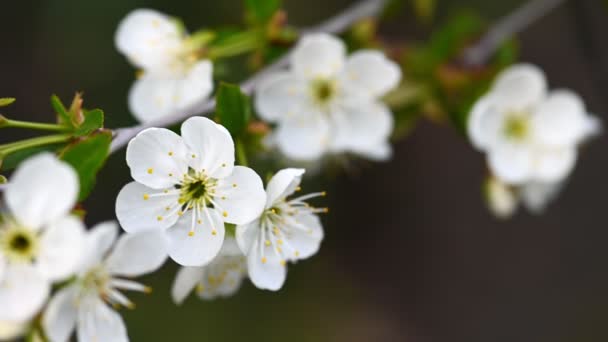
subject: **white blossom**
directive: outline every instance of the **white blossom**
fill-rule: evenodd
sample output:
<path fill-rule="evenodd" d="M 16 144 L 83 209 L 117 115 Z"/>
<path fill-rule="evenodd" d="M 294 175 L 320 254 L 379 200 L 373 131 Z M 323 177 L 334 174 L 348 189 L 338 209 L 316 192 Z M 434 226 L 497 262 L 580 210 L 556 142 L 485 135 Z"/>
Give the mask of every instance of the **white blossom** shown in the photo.
<path fill-rule="evenodd" d="M 519 203 L 519 199 L 516 190 L 504 183 L 494 177 L 490 177 L 485 184 L 485 196 L 488 207 L 493 214 L 497 217 L 503 219 L 511 217 L 517 209 Z"/>
<path fill-rule="evenodd" d="M 33 317 L 42 307 L 48 296 L 53 282 L 65 280 L 75 272 L 82 252 L 82 243 L 84 236 L 84 227 L 79 219 L 69 214 L 76 201 L 79 187 L 76 173 L 69 165 L 56 159 L 53 155 L 44 153 L 33 157 L 23 162 L 14 173 L 4 195 L 7 210 L 0 215 L 0 321 L 23 322 Z"/>
<path fill-rule="evenodd" d="M 374 159 L 382 160 L 390 157 L 391 149 L 388 140 L 393 128 L 393 118 L 389 109 L 380 100 L 382 96 L 397 86 L 401 78 L 401 71 L 397 64 L 386 58 L 382 52 L 370 50 L 358 51 L 347 58 L 345 45 L 338 38 L 325 34 L 314 34 L 306 36 L 300 40 L 291 57 L 289 70 L 269 76 L 256 90 L 256 110 L 264 120 L 276 123 L 275 141 L 280 149 L 287 157 L 297 160 L 315 160 L 327 153 L 337 153 L 350 152 Z"/>
<path fill-rule="evenodd" d="M 123 54 L 137 67 L 142 68 L 142 73 L 131 88 L 129 96 L 129 107 L 136 118 L 143 123 L 181 112 L 188 112 L 207 100 L 213 89 L 213 84 L 212 80 L 213 68 L 209 60 L 201 60 L 198 56 L 199 45 L 188 36 L 178 24 L 176 20 L 162 13 L 148 9 L 139 9 L 132 12 L 120 23 L 115 36 L 115 43 L 118 50 Z"/>
<path fill-rule="evenodd" d="M 234 144 L 230 135 L 225 128 L 206 118 L 194 117 L 184 122 L 181 128 L 182 137 L 166 129 L 151 128 L 140 133 L 129 144 L 127 150 L 127 162 L 135 181 L 126 185 L 119 193 L 116 204 L 116 214 L 123 228 L 128 232 L 156 229 L 164 229 L 169 240 L 169 256 L 182 266 L 202 266 L 210 262 L 219 252 L 223 242 L 225 233 L 224 222 L 235 224 L 246 224 L 258 217 L 264 207 L 265 196 L 262 182 L 259 176 L 250 168 L 234 165 Z"/>
<path fill-rule="evenodd" d="M 531 183 L 553 184 L 563 181 L 571 172 L 575 165 L 579 146 L 582 141 L 599 130 L 599 122 L 586 112 L 584 104 L 577 94 L 567 90 L 559 90 L 548 92 L 545 77 L 541 70 L 532 65 L 523 64 L 510 67 L 498 77 L 489 93 L 478 101 L 473 108 L 468 125 L 469 136 L 474 146 L 487 154 L 487 159 L 490 169 L 495 176 L 507 184 L 521 186 Z"/>
<path fill-rule="evenodd" d="M 108 305 L 134 308 L 134 304 L 119 291 L 128 290 L 149 293 L 150 289 L 144 285 L 128 279 L 150 273 L 160 268 L 167 258 L 167 241 L 159 230 L 122 235 L 117 241 L 118 227 L 113 221 L 97 225 L 86 236 L 86 254 L 82 263 L 76 280 L 56 293 L 49 303 L 42 320 L 44 331 L 51 342 L 67 342 L 75 329 L 79 342 L 109 341 L 118 342 L 128 340 L 125 324 L 121 316 Z"/>
<path fill-rule="evenodd" d="M 200 299 L 209 300 L 221 297 L 228 297 L 237 292 L 246 276 L 246 260 L 233 237 L 227 237 L 222 248 L 219 253 L 208 265 L 200 267 L 182 267 L 178 272 L 172 288 L 172 295 L 173 301 L 177 304 L 181 304 L 194 289 Z"/>
<path fill-rule="evenodd" d="M 266 191 L 267 195 L 265 210 L 259 218 L 251 223 L 237 226 L 236 237 L 240 248 L 247 257 L 247 266 L 249 277 L 256 287 L 275 291 L 281 289 L 286 277 L 286 263 L 308 258 L 317 253 L 324 234 L 320 220 L 316 214 L 328 210 L 314 208 L 305 202 L 308 199 L 325 195 L 325 192 L 308 194 L 291 199 L 286 199 L 298 190 L 304 170 L 300 169 L 282 169 L 268 183 Z"/>

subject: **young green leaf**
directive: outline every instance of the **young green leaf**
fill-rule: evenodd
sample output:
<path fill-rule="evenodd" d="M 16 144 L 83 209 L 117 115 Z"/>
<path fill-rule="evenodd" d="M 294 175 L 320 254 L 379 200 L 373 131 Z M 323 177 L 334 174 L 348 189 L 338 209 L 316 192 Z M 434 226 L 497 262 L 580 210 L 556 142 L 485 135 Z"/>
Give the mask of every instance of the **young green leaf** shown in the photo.
<path fill-rule="evenodd" d="M 87 111 L 84 112 L 84 121 L 75 131 L 75 136 L 84 136 L 89 134 L 98 129 L 103 128 L 104 120 L 104 114 L 102 110 L 98 109 Z"/>
<path fill-rule="evenodd" d="M 235 85 L 225 83 L 221 83 L 216 98 L 217 102 L 216 117 L 220 123 L 230 132 L 233 137 L 239 136 L 247 126 L 251 117 L 251 108 L 248 96 L 242 93 L 239 87 Z"/>
<path fill-rule="evenodd" d="M 60 158 L 70 164 L 76 171 L 80 180 L 80 190 L 79 201 L 84 200 L 93 188 L 95 184 L 96 176 L 98 172 L 104 164 L 109 154 L 109 149 L 112 138 L 111 131 L 101 131 L 85 138 L 66 147 L 60 154 Z"/>
<path fill-rule="evenodd" d="M 67 110 L 57 95 L 52 95 L 51 98 L 51 105 L 53 108 L 58 117 L 58 122 L 67 126 L 72 127 L 72 124 L 70 116 Z"/>
<path fill-rule="evenodd" d="M 8 106 L 9 105 L 13 103 L 17 99 L 13 98 L 0 98 L 0 107 Z"/>
<path fill-rule="evenodd" d="M 255 23 L 266 23 L 272 16 L 281 6 L 281 0 L 245 0 L 245 6 L 248 13 L 251 17 Z"/>
<path fill-rule="evenodd" d="M 64 144 L 51 144 L 44 146 L 39 146 L 27 148 L 20 150 L 3 157 L 0 161 L 0 170 L 6 171 L 7 170 L 11 170 L 15 168 L 24 160 L 32 156 L 41 152 L 54 152 L 66 145 Z"/>

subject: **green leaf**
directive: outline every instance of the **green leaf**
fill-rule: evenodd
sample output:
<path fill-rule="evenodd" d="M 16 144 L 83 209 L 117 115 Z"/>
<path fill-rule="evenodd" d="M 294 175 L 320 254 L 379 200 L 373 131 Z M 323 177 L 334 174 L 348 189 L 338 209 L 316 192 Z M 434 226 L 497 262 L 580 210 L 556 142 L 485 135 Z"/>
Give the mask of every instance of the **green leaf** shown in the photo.
<path fill-rule="evenodd" d="M 0 98 L 0 107 L 8 106 L 9 105 L 16 101 L 16 99 L 14 98 Z"/>
<path fill-rule="evenodd" d="M 238 137 L 244 130 L 247 126 L 251 117 L 251 108 L 248 96 L 242 93 L 239 86 L 226 83 L 221 83 L 217 94 L 216 117 L 220 124 L 221 124 L 230 132 L 233 137 Z"/>
<path fill-rule="evenodd" d="M 4 171 L 11 170 L 15 168 L 24 160 L 32 156 L 41 152 L 55 152 L 66 144 L 51 144 L 51 145 L 31 147 L 14 152 L 5 157 L 0 162 L 1 166 L 0 169 Z"/>
<path fill-rule="evenodd" d="M 72 127 L 71 117 L 70 116 L 67 109 L 65 107 L 57 95 L 52 95 L 51 98 L 51 105 L 53 108 L 58 117 L 58 122 L 67 126 Z"/>
<path fill-rule="evenodd" d="M 60 153 L 60 158 L 70 164 L 76 171 L 80 180 L 80 190 L 79 201 L 84 200 L 88 195 L 95 185 L 96 177 L 98 172 L 104 164 L 109 154 L 109 149 L 112 138 L 111 131 L 104 131 L 92 135 L 68 146 Z"/>
<path fill-rule="evenodd" d="M 245 0 L 245 6 L 247 11 L 255 23 L 264 23 L 271 19 L 274 13 L 280 8 L 281 4 L 281 0 Z"/>
<path fill-rule="evenodd" d="M 89 134 L 93 132 L 98 129 L 103 128 L 104 120 L 104 114 L 102 110 L 98 109 L 93 109 L 95 110 L 85 111 L 84 116 L 84 121 L 75 131 L 75 136 L 84 136 Z"/>

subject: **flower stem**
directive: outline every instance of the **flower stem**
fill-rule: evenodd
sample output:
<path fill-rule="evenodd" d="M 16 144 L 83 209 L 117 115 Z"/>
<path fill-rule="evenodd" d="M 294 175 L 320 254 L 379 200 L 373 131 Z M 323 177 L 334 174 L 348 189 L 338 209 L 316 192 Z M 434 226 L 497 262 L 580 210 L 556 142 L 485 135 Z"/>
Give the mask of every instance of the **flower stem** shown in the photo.
<path fill-rule="evenodd" d="M 71 138 L 71 134 L 59 134 L 55 135 L 52 135 L 28 139 L 8 144 L 0 145 L 0 155 L 4 156 L 24 149 L 41 146 L 64 142 Z"/>
<path fill-rule="evenodd" d="M 238 33 L 228 39 L 224 42 L 215 46 L 209 46 L 208 55 L 210 59 L 215 59 L 236 56 L 254 50 L 259 46 L 260 40 L 260 35 L 258 31 L 248 31 L 246 32 Z"/>
<path fill-rule="evenodd" d="M 52 124 L 32 122 L 15 120 L 10 120 L 0 114 L 0 128 L 6 128 L 10 127 L 15 128 L 21 128 L 38 130 L 57 131 L 66 131 L 70 129 L 68 127 L 57 124 Z"/>
<path fill-rule="evenodd" d="M 238 163 L 243 166 L 248 166 L 248 161 L 246 151 L 244 146 L 241 140 L 236 140 L 235 149 L 236 147 L 236 155 Z"/>

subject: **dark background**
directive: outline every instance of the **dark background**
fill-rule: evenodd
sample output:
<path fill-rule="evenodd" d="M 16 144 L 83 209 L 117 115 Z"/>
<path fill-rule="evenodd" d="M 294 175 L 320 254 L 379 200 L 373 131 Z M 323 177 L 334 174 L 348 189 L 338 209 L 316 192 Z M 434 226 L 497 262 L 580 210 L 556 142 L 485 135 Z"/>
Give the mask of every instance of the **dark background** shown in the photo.
<path fill-rule="evenodd" d="M 483 160 L 455 130 L 425 122 L 397 146 L 393 162 L 365 166 L 356 175 L 327 180 L 331 213 L 326 219 L 326 238 L 318 255 L 291 267 L 287 283 L 279 293 L 261 292 L 248 283 L 231 299 L 203 302 L 192 298 L 182 307 L 177 307 L 169 300 L 169 289 L 177 267 L 170 263 L 161 272 L 143 279 L 156 290 L 152 296 L 129 295 L 138 305 L 137 311 L 123 311 L 132 341 L 448 341 L 484 342 L 505 341 L 608 341 L 608 251 L 606 174 L 608 167 L 605 136 L 594 141 L 582 154 L 573 177 L 557 201 L 542 216 L 534 217 L 522 212 L 508 222 L 497 221 L 485 210 L 479 187 L 485 171 Z M 117 22 L 133 8 L 151 7 L 182 18 L 190 29 L 240 23 L 243 15 L 239 0 L 207 1 L 121 1 L 44 0 L 1 3 L 0 12 L 0 96 L 17 96 L 18 102 L 2 111 L 14 119 L 52 121 L 48 97 L 54 92 L 67 101 L 77 89 L 85 91 L 85 105 L 106 110 L 106 127 L 117 127 L 132 123 L 126 104 L 126 94 L 135 74 L 131 66 L 114 50 L 113 37 Z M 590 111 L 605 119 L 608 106 L 608 11 L 600 0 L 571 0 L 520 34 L 521 60 L 536 63 L 546 70 L 552 87 L 570 87 L 583 95 Z M 113 155 L 99 177 L 100 184 L 86 204 L 89 224 L 114 218 L 114 197 L 129 178 L 123 152 Z M 285 0 L 292 24 L 309 25 L 336 13 L 350 2 L 346 0 Z M 492 22 L 516 7 L 523 1 L 439 0 L 437 23 L 457 9 L 473 9 Z M 412 24 L 411 14 L 403 13 L 402 27 L 394 24 L 388 30 L 404 39 L 420 40 L 428 30 Z M 1 130 L 0 143 L 24 136 L 20 131 Z"/>

